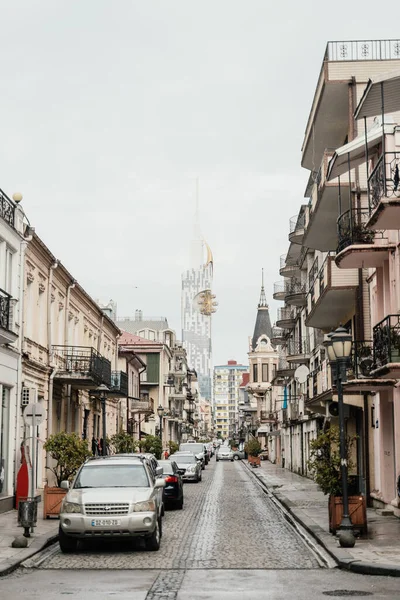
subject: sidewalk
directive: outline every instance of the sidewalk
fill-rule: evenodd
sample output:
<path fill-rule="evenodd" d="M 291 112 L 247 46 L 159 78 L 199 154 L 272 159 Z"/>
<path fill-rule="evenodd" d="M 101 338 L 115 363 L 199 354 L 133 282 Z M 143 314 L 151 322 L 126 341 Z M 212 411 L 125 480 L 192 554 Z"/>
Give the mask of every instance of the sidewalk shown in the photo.
<path fill-rule="evenodd" d="M 342 549 L 334 536 L 329 533 L 328 512 L 328 498 L 321 492 L 313 481 L 272 464 L 267 461 L 263 461 L 260 468 L 255 469 L 248 467 L 251 471 L 268 489 L 274 496 L 291 514 L 325 549 L 334 559 L 339 567 L 360 573 L 375 575 L 390 575 L 400 577 L 400 519 L 393 516 L 381 516 L 373 509 L 367 509 L 368 533 L 366 537 L 357 538 L 355 547 L 351 549 Z"/>
<path fill-rule="evenodd" d="M 17 525 L 17 511 L 15 510 L 4 513 L 0 513 L 0 577 L 6 575 L 16 569 L 23 562 L 44 548 L 49 544 L 57 540 L 59 523 L 58 519 L 46 520 L 42 519 L 42 504 L 38 505 L 38 514 L 37 527 L 35 527 L 34 532 L 28 540 L 28 548 L 12 548 L 11 545 L 16 536 L 22 536 L 23 532 L 23 528 Z"/>

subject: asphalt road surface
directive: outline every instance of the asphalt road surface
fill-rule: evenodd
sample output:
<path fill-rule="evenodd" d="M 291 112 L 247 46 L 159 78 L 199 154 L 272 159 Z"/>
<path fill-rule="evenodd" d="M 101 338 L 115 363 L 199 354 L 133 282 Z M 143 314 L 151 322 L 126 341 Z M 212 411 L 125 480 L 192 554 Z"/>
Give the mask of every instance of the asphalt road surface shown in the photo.
<path fill-rule="evenodd" d="M 23 598 L 47 600 L 69 597 L 90 600 L 109 598 L 137 600 L 171 600 L 280 599 L 309 600 L 350 596 L 355 598 L 368 597 L 375 600 L 400 598 L 400 581 L 396 579 L 361 576 L 323 567 L 321 562 L 298 535 L 257 483 L 251 472 L 242 463 L 218 462 L 213 459 L 203 474 L 203 482 L 196 484 L 184 484 L 185 502 L 183 511 L 168 511 L 164 519 L 162 544 L 159 552 L 146 552 L 139 541 L 135 544 L 98 542 L 86 545 L 73 555 L 63 555 L 56 545 L 40 554 L 24 568 L 0 580 L 0 599 Z"/>

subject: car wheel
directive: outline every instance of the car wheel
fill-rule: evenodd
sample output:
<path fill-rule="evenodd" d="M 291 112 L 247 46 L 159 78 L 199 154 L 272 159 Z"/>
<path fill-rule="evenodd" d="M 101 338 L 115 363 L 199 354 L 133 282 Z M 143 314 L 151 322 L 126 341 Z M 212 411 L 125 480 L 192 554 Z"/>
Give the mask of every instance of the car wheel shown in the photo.
<path fill-rule="evenodd" d="M 219 460 L 220 459 L 216 458 L 216 462 L 219 462 Z"/>
<path fill-rule="evenodd" d="M 234 460 L 239 460 L 239 455 L 236 455 L 236 453 L 233 457 Z"/>
<path fill-rule="evenodd" d="M 165 510 L 164 503 L 162 503 L 161 512 L 161 516 L 162 518 L 165 514 Z"/>
<path fill-rule="evenodd" d="M 183 495 L 182 498 L 177 502 L 176 506 L 178 510 L 182 510 L 183 508 L 183 504 L 184 500 L 183 499 Z"/>
<path fill-rule="evenodd" d="M 146 538 L 145 541 L 145 545 L 147 550 L 152 551 L 158 551 L 160 547 L 161 533 L 161 519 L 156 520 L 156 525 L 154 530 L 150 537 Z"/>
<path fill-rule="evenodd" d="M 77 549 L 78 540 L 70 537 L 65 534 L 62 529 L 60 525 L 59 527 L 59 542 L 60 548 L 63 553 L 71 553 L 76 551 Z"/>

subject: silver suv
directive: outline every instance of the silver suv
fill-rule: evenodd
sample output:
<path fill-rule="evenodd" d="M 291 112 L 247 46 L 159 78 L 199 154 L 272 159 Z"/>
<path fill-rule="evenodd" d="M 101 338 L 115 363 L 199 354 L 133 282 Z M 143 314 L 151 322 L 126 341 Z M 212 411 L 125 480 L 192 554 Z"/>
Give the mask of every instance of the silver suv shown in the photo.
<path fill-rule="evenodd" d="M 165 484 L 164 479 L 157 479 L 146 460 L 134 456 L 130 457 L 115 455 L 91 459 L 81 466 L 71 487 L 65 480 L 60 486 L 68 491 L 61 505 L 60 516 L 59 541 L 62 552 L 69 553 L 76 550 L 79 539 L 99 538 L 144 537 L 147 550 L 159 550 L 162 533 L 162 510 L 160 490 Z"/>

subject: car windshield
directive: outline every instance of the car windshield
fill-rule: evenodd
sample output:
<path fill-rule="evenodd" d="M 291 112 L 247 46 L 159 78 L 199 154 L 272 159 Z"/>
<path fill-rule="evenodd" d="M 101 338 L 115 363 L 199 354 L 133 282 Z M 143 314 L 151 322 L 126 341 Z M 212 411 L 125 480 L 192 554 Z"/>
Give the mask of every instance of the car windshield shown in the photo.
<path fill-rule="evenodd" d="M 120 487 L 149 487 L 149 480 L 145 469 L 142 464 L 120 465 L 114 463 L 92 466 L 87 466 L 83 467 L 74 484 L 74 489 L 91 488 Z"/>
<path fill-rule="evenodd" d="M 158 464 L 163 470 L 163 474 L 172 474 L 174 473 L 172 463 L 169 461 L 164 461 L 160 460 L 159 462 L 158 460 Z"/>
<path fill-rule="evenodd" d="M 191 452 L 195 454 L 202 453 L 204 452 L 204 446 L 201 444 L 184 444 L 180 446 L 180 451 Z"/>
<path fill-rule="evenodd" d="M 192 455 L 181 455 L 176 457 L 177 461 L 181 464 L 191 464 L 196 462 L 196 460 L 194 456 Z"/>
<path fill-rule="evenodd" d="M 219 452 L 229 452 L 231 451 L 230 448 L 226 447 L 222 448 L 221 449 L 220 447 Z"/>

